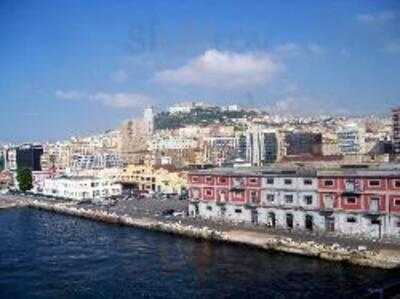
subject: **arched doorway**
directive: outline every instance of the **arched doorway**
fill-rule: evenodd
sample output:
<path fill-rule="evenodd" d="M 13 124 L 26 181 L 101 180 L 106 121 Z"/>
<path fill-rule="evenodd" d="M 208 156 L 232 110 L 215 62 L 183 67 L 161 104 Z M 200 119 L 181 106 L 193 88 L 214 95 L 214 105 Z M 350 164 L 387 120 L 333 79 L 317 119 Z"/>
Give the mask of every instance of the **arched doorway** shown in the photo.
<path fill-rule="evenodd" d="M 309 215 L 306 215 L 305 218 L 305 228 L 310 231 L 314 230 L 313 229 L 313 216 Z"/>
<path fill-rule="evenodd" d="M 286 224 L 287 228 L 292 229 L 293 227 L 293 215 L 289 213 L 287 214 L 286 215 Z"/>
<path fill-rule="evenodd" d="M 275 228 L 276 224 L 276 218 L 275 213 L 271 212 L 269 212 L 267 216 L 267 226 L 270 227 Z"/>

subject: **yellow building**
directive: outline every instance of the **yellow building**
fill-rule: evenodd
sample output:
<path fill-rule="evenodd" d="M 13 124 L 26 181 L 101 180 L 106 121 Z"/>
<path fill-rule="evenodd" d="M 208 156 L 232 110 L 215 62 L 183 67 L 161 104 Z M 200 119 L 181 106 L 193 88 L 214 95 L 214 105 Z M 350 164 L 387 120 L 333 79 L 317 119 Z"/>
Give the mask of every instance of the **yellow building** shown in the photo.
<path fill-rule="evenodd" d="M 162 166 L 140 165 L 131 164 L 122 169 L 120 179 L 122 183 L 127 183 L 134 184 L 137 189 L 143 191 L 151 191 L 169 194 L 176 193 L 180 194 L 187 189 L 187 172 L 178 171 L 174 168 L 169 166 Z"/>

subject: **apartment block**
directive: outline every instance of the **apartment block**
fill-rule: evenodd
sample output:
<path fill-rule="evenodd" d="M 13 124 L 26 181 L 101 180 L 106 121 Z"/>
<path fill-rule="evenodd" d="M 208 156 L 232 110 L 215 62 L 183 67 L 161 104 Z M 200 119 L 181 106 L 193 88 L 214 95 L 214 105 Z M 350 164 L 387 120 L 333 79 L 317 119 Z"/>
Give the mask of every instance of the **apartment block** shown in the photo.
<path fill-rule="evenodd" d="M 190 204 L 189 209 L 190 215 L 236 222 L 245 222 L 257 225 L 263 225 L 291 230 L 300 230 L 336 233 L 341 234 L 374 238 L 391 237 L 400 237 L 400 167 L 369 167 L 345 167 L 328 170 L 302 167 L 288 168 L 271 168 L 255 167 L 243 169 L 222 169 L 193 171 L 189 173 L 188 179 Z"/>

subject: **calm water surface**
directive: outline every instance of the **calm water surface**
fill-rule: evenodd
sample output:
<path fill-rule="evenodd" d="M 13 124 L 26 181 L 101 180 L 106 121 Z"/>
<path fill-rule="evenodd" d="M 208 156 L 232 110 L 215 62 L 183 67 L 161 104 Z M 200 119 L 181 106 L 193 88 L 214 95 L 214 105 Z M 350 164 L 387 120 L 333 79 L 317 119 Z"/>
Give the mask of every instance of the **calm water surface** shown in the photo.
<path fill-rule="evenodd" d="M 222 244 L 196 241 L 171 235 L 104 224 L 77 218 L 28 209 L 0 210 L 0 298 L 249 298 L 337 298 L 343 296 L 348 297 L 348 292 L 369 284 L 384 281 L 398 275 L 398 273 L 331 263 L 313 259 Z"/>

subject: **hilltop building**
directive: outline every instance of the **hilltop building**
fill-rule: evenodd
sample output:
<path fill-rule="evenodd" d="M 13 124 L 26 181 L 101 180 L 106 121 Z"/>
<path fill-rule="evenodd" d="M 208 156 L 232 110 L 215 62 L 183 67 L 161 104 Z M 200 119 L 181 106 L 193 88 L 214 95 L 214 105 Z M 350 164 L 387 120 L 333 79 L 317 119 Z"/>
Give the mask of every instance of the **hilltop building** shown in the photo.
<path fill-rule="evenodd" d="M 393 126 L 392 130 L 393 130 L 392 134 L 393 152 L 394 154 L 397 158 L 400 157 L 400 108 L 397 108 L 392 110 L 392 126 Z"/>

